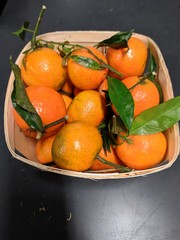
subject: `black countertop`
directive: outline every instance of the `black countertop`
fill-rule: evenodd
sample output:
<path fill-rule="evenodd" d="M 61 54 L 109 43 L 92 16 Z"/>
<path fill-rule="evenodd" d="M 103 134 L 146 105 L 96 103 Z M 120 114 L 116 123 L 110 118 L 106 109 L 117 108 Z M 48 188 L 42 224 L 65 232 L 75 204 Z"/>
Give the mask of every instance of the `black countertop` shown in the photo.
<path fill-rule="evenodd" d="M 128 179 L 94 181 L 64 176 L 41 171 L 12 158 L 8 150 L 4 139 L 3 120 L 4 102 L 7 84 L 10 72 L 10 68 L 8 60 L 10 55 L 16 58 L 25 44 L 11 34 L 21 26 L 25 20 L 29 20 L 33 27 L 37 19 L 41 7 L 44 3 L 47 7 L 39 32 L 40 33 L 65 30 L 117 30 L 126 31 L 132 29 L 139 33 L 150 36 L 159 46 L 165 59 L 172 81 L 175 96 L 180 95 L 180 2 L 176 0 L 153 0 L 149 1 L 141 0 L 106 0 L 102 1 L 88 0 L 23 0 L 8 0 L 0 16 L 0 73 L 1 79 L 0 89 L 1 93 L 0 98 L 0 121 L 2 128 L 0 136 L 0 240 L 32 240 L 48 239 L 55 240 L 59 239 L 70 240 L 180 240 L 180 157 L 176 161 L 171 168 L 148 176 Z M 27 35 L 26 41 L 30 40 Z"/>

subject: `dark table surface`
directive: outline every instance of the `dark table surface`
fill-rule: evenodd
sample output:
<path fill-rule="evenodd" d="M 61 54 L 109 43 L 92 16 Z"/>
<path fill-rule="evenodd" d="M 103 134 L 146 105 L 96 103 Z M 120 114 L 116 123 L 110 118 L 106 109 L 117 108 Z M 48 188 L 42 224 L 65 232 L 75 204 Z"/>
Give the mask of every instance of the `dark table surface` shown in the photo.
<path fill-rule="evenodd" d="M 32 240 L 48 239 L 55 240 L 59 239 L 72 240 L 180 240 L 180 157 L 176 161 L 171 168 L 148 176 L 128 179 L 94 181 L 64 176 L 41 171 L 12 158 L 6 146 L 3 128 L 3 115 L 4 101 L 10 70 L 8 59 L 11 54 L 16 58 L 25 44 L 10 33 L 18 29 L 26 19 L 34 26 L 41 7 L 44 3 L 47 7 L 40 29 L 39 33 L 61 30 L 118 30 L 125 31 L 133 29 L 137 32 L 150 36 L 159 46 L 165 59 L 172 80 L 175 96 L 180 94 L 180 2 L 176 0 L 153 0 L 149 1 L 141 0 L 106 0 L 102 1 L 92 0 L 15 0 L 8 0 L 2 12 L 0 18 L 0 74 L 1 78 L 0 89 L 0 121 L 2 129 L 0 135 L 0 240 Z"/>

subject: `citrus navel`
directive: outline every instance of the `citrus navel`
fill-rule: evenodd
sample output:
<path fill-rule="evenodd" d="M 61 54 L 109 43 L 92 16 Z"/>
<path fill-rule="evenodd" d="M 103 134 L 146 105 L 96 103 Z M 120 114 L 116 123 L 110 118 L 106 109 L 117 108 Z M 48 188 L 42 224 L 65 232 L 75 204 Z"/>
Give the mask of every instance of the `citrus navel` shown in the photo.
<path fill-rule="evenodd" d="M 58 132 L 52 146 L 52 152 L 53 160 L 58 167 L 63 169 L 75 171 L 84 171 L 90 168 L 95 157 L 98 154 L 102 147 L 102 140 L 101 135 L 96 127 L 91 124 L 87 122 L 77 121 L 73 121 L 75 122 L 68 123 Z"/>
<path fill-rule="evenodd" d="M 22 78 L 28 87 L 29 86 L 45 86 L 50 87 L 56 90 L 58 90 L 61 88 L 65 81 L 67 73 L 66 68 L 62 66 L 62 58 L 55 50 L 48 48 L 44 47 L 42 48 L 38 48 L 26 54 L 21 65 L 21 74 Z"/>

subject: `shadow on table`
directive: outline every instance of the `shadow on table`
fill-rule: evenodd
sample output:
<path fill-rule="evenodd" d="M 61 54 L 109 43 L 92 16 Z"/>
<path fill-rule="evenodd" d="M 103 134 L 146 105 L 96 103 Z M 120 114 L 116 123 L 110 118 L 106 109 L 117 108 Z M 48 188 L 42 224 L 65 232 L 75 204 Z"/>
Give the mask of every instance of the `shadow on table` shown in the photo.
<path fill-rule="evenodd" d="M 17 161 L 12 160 L 11 163 L 12 170 L 8 174 L 10 175 L 6 184 L 6 187 L 9 195 L 8 200 L 3 206 L 5 206 L 2 215 L 4 223 L 1 225 L 3 231 L 0 232 L 0 239 L 5 240 L 13 239 L 14 240 L 40 240 L 46 238 L 53 240 L 82 240 L 96 239 L 99 232 L 98 228 L 104 227 L 101 223 L 108 216 L 104 224 L 110 221 L 110 225 L 104 231 L 109 232 L 111 227 L 111 220 L 114 215 L 113 205 L 116 208 L 124 203 L 124 196 L 122 193 L 125 186 L 127 185 L 133 189 L 133 183 L 135 184 L 141 180 L 136 179 L 127 181 L 122 180 L 120 181 L 99 181 L 84 179 L 69 177 L 41 171 L 21 163 L 17 164 Z M 92 233 L 95 236 L 92 238 Z"/>
<path fill-rule="evenodd" d="M 4 225 L 3 230 L 0 234 L 1 235 L 0 239 L 4 240 L 8 240 L 12 239 L 15 240 L 31 240 L 48 239 L 55 240 L 57 239 L 68 240 L 68 226 L 70 222 L 71 218 L 71 214 L 66 207 L 66 197 L 63 192 L 64 191 L 62 178 L 56 178 L 56 184 L 54 183 L 55 179 L 49 174 L 41 178 L 35 175 L 34 179 L 30 179 L 30 174 L 29 176 L 26 168 L 25 167 L 21 177 L 22 178 L 16 177 L 24 181 L 18 185 L 18 181 L 12 186 L 16 186 L 15 190 L 10 187 L 13 185 L 9 185 L 9 192 L 10 192 L 8 201 L 3 213 L 3 217 Z M 43 175 L 43 172 L 38 174 Z"/>

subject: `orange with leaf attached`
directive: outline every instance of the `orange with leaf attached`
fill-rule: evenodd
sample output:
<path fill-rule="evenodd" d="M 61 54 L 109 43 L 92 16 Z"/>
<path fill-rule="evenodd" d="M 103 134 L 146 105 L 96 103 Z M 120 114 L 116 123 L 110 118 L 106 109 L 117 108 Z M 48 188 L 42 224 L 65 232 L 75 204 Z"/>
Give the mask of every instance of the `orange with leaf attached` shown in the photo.
<path fill-rule="evenodd" d="M 26 87 L 26 92 L 29 99 L 32 104 L 42 120 L 43 126 L 50 124 L 66 116 L 66 108 L 65 103 L 62 97 L 58 92 L 51 88 L 47 87 L 36 86 Z M 14 118 L 15 122 L 17 125 L 25 135 L 35 138 L 37 135 L 36 131 L 29 126 L 28 125 L 16 111 L 17 110 L 13 109 Z M 55 134 L 64 124 L 65 123 L 60 123 L 51 127 L 47 128 L 43 136 L 47 136 Z"/>
<path fill-rule="evenodd" d="M 102 148 L 98 155 L 104 159 L 110 162 L 111 163 L 117 164 L 118 165 L 123 164 L 120 161 L 120 160 L 114 148 L 111 145 L 109 152 L 107 149 L 105 152 L 104 148 Z M 94 160 L 92 165 L 91 165 L 90 169 L 94 171 L 100 170 L 113 169 L 113 166 L 107 165 L 109 164 L 102 163 L 99 159 L 95 158 L 95 160 Z"/>
<path fill-rule="evenodd" d="M 134 101 L 134 116 L 136 116 L 142 112 L 147 109 L 155 106 L 159 104 L 160 102 L 160 97 L 159 92 L 156 86 L 151 80 L 147 79 L 146 79 L 142 81 L 140 80 L 143 79 L 136 76 L 132 76 L 132 77 L 125 78 L 125 79 L 121 81 L 125 84 L 128 89 L 129 89 Z"/>
<path fill-rule="evenodd" d="M 128 77 L 122 80 L 122 82 L 129 90 L 132 96 L 134 103 L 134 118 L 142 112 L 152 107 L 157 106 L 160 102 L 160 96 L 159 91 L 155 84 L 150 80 L 149 79 L 145 79 L 135 76 L 130 76 L 132 77 Z M 112 105 L 112 109 L 115 114 L 118 115 L 118 113 L 114 105 Z"/>
<path fill-rule="evenodd" d="M 96 70 L 82 65 L 75 61 L 70 57 L 67 64 L 67 68 L 69 77 L 74 86 L 82 90 L 97 89 L 106 77 L 107 73 L 108 70 L 105 68 Z M 96 56 L 102 61 L 107 64 L 107 61 L 103 53 L 94 47 L 88 45 L 87 49 L 83 48 L 74 51 L 71 56 L 75 56 L 88 58 L 93 60 L 99 63 L 95 56 Z M 94 55 L 91 54 L 92 51 Z"/>
<path fill-rule="evenodd" d="M 127 77 L 132 76 L 139 76 L 143 74 L 146 65 L 147 59 L 148 54 L 147 47 L 142 41 L 135 37 L 131 37 L 128 41 L 128 48 L 114 49 L 110 47 L 107 48 L 106 59 L 107 57 L 108 64 L 123 75 L 123 77 L 122 78 L 120 77 L 116 74 L 111 72 L 110 74 L 114 77 L 121 78 L 121 79 Z"/>

